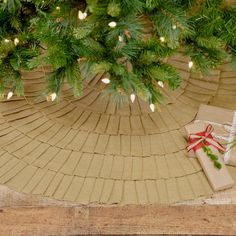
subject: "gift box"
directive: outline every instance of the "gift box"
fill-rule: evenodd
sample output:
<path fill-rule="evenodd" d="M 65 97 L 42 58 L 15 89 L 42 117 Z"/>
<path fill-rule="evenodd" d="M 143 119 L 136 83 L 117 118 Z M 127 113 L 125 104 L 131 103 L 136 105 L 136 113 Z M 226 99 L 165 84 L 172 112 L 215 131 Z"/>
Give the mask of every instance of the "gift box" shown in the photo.
<path fill-rule="evenodd" d="M 185 126 L 189 139 L 188 151 L 194 151 L 195 155 L 198 159 L 208 180 L 214 191 L 217 191 L 225 189 L 230 188 L 235 184 L 227 169 L 222 158 L 221 159 L 219 150 L 222 150 L 223 148 L 218 142 L 214 140 L 213 136 L 211 134 L 211 130 L 209 131 L 212 127 L 200 121 L 195 123 Z M 209 147 L 211 151 L 214 155 L 218 157 L 217 163 L 220 163 L 221 167 L 220 169 L 215 166 L 212 160 L 203 149 L 203 145 Z"/>
<path fill-rule="evenodd" d="M 211 124 L 214 128 L 213 135 L 217 140 L 226 146 L 226 150 L 223 159 L 224 157 L 224 162 L 229 165 L 236 166 L 236 146 L 233 146 L 233 142 L 235 141 L 236 133 L 236 111 L 231 110 L 223 108 L 207 105 L 206 105 L 201 104 L 198 112 L 196 118 L 195 122 L 203 121 L 203 122 L 207 124 Z"/>

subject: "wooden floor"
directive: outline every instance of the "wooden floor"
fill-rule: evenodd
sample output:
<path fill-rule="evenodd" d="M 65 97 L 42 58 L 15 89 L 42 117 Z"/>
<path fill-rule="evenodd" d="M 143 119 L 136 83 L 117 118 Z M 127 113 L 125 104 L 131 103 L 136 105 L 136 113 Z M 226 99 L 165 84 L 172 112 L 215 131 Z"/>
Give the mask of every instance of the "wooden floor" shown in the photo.
<path fill-rule="evenodd" d="M 92 234 L 99 235 L 103 234 L 110 235 L 133 235 L 131 234 L 145 235 L 149 234 L 166 235 L 236 235 L 236 211 L 235 198 L 235 192 L 229 191 L 215 194 L 212 198 L 206 199 L 200 199 L 179 205 L 154 205 L 102 206 L 86 206 L 71 204 L 66 202 L 53 200 L 38 196 L 18 193 L 4 186 L 0 186 L 0 236 L 22 236 L 71 235 L 81 235 Z"/>
<path fill-rule="evenodd" d="M 110 234 L 114 235 L 137 234 L 141 235 L 148 234 L 162 234 L 193 235 L 236 235 L 236 206 L 225 205 L 217 206 L 174 206 L 148 205 L 150 206 L 99 207 L 61 207 L 57 206 L 45 207 L 18 207 L 4 208 L 0 210 L 0 235 L 6 236 L 9 235 L 22 235 L 26 236 L 37 235 L 61 235 Z"/>

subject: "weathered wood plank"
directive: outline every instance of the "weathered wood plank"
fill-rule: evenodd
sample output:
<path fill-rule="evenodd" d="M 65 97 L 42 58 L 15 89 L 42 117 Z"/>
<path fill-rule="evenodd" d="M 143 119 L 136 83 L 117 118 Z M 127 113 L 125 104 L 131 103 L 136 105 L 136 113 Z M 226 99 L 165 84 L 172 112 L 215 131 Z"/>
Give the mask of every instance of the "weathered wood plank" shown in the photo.
<path fill-rule="evenodd" d="M 142 235 L 147 234 L 177 234 L 181 235 L 185 234 L 198 235 L 236 235 L 236 205 L 206 206 L 175 206 L 153 205 L 151 206 L 130 206 L 94 207 L 40 207 L 27 207 L 5 208 L 0 209 L 0 235 L 22 235 L 26 236 L 37 235 L 60 235 L 109 234 L 115 235 L 134 234 Z"/>

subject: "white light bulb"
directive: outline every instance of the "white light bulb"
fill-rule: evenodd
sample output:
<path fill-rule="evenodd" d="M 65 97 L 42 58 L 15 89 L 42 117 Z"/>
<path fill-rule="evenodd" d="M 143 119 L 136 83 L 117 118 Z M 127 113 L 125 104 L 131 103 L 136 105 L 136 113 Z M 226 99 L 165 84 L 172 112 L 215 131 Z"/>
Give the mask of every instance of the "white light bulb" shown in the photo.
<path fill-rule="evenodd" d="M 11 41 L 9 39 L 5 39 L 4 41 L 5 43 L 9 43 Z"/>
<path fill-rule="evenodd" d="M 87 13 L 85 12 L 83 14 L 84 16 L 84 20 L 87 16 Z"/>
<path fill-rule="evenodd" d="M 47 101 L 54 101 L 56 99 L 57 95 L 55 92 L 53 93 L 48 95 L 47 97 Z"/>
<path fill-rule="evenodd" d="M 19 43 L 19 39 L 17 38 L 15 38 L 14 41 L 15 46 L 17 46 Z"/>
<path fill-rule="evenodd" d="M 104 78 L 100 80 L 105 84 L 109 84 L 110 83 L 110 79 L 108 78 Z"/>
<path fill-rule="evenodd" d="M 87 16 L 87 14 L 85 11 L 84 13 L 81 11 L 78 12 L 78 17 L 80 20 L 84 20 Z"/>
<path fill-rule="evenodd" d="M 150 108 L 153 113 L 155 110 L 155 105 L 154 104 L 150 104 Z"/>
<path fill-rule="evenodd" d="M 123 40 L 123 36 L 119 36 L 118 38 L 121 43 Z"/>
<path fill-rule="evenodd" d="M 58 10 L 59 12 L 60 8 L 59 5 L 58 7 L 57 5 L 56 10 Z"/>
<path fill-rule="evenodd" d="M 51 94 L 51 100 L 54 101 L 56 99 L 57 95 L 55 92 Z"/>
<path fill-rule="evenodd" d="M 7 94 L 7 100 L 8 100 L 12 97 L 14 93 L 11 91 Z"/>
<path fill-rule="evenodd" d="M 131 102 L 134 103 L 135 99 L 136 99 L 136 95 L 135 94 L 131 94 L 130 97 Z"/>
<path fill-rule="evenodd" d="M 178 27 L 175 25 L 173 25 L 172 28 L 174 30 Z"/>
<path fill-rule="evenodd" d="M 190 69 L 193 67 L 193 62 L 191 61 L 189 61 L 188 66 Z"/>
<path fill-rule="evenodd" d="M 116 27 L 117 23 L 113 21 L 108 24 L 111 28 L 112 28 Z"/>
<path fill-rule="evenodd" d="M 162 81 L 158 81 L 158 85 L 163 88 L 164 88 L 164 83 Z"/>
<path fill-rule="evenodd" d="M 160 37 L 160 41 L 163 42 L 165 41 L 165 38 L 164 37 Z"/>

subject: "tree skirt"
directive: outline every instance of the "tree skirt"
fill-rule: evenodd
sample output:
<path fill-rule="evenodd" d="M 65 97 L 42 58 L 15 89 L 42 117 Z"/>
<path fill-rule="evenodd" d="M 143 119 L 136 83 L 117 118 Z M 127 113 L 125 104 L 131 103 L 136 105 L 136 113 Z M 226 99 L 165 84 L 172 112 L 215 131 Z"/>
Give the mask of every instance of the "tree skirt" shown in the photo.
<path fill-rule="evenodd" d="M 184 126 L 193 120 L 201 103 L 210 104 L 232 109 L 236 109 L 236 72 L 232 72 L 227 63 L 218 70 L 211 71 L 206 77 L 199 74 L 190 74 L 188 67 L 188 59 L 180 55 L 176 55 L 168 61 L 179 70 L 184 79 L 181 88 L 173 92 L 164 89 L 165 96 L 164 105 L 160 106 L 160 110 L 152 113 L 148 104 L 137 98 L 134 104 L 118 101 L 108 94 L 104 93 L 104 84 L 100 82 L 101 75 L 86 80 L 83 95 L 79 98 L 74 98 L 71 88 L 65 86 L 63 92 L 63 100 L 59 103 L 45 102 L 45 97 L 41 95 L 47 71 L 43 68 L 33 72 L 24 72 L 25 97 L 14 97 L 10 100 L 0 103 L 0 183 L 20 192 L 45 196 L 51 198 L 84 204 L 94 203 L 105 204 L 137 204 L 160 203 L 174 203 L 214 194 L 196 158 L 187 158 L 185 149 L 186 145 Z M 232 167 L 227 167 L 236 181 L 236 170 Z"/>

